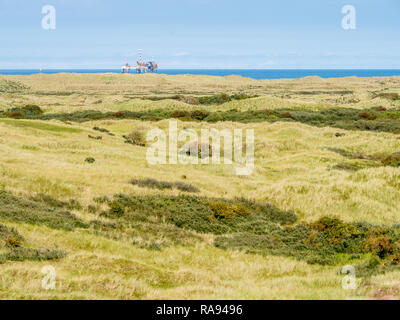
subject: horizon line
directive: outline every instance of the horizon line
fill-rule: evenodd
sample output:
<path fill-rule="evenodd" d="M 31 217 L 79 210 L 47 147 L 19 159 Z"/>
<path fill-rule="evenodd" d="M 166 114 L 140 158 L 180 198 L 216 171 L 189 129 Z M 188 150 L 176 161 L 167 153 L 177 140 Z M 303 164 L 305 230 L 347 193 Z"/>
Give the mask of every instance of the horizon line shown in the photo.
<path fill-rule="evenodd" d="M 372 67 L 370 68 L 345 68 L 341 67 L 335 68 L 308 68 L 304 67 L 298 68 L 190 68 L 184 67 L 186 68 L 164 68 L 158 70 L 258 70 L 267 71 L 272 70 L 270 71 L 277 70 L 400 70 L 400 67 L 396 67 L 388 68 L 389 67 L 381 68 Z M 40 70 L 44 71 L 49 70 L 120 70 L 120 68 L 111 68 L 113 67 L 105 68 L 81 68 L 76 68 L 0 68 L 0 70 L 14 71 L 15 70 Z"/>

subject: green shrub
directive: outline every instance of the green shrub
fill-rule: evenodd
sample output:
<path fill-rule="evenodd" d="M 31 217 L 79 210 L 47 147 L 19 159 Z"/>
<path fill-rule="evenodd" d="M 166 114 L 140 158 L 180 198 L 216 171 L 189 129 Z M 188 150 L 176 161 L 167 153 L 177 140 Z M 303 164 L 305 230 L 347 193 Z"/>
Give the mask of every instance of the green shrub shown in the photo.
<path fill-rule="evenodd" d="M 96 161 L 93 157 L 87 157 L 85 160 L 85 162 L 92 164 L 93 163 Z"/>
<path fill-rule="evenodd" d="M 191 185 L 193 184 L 186 183 L 179 181 L 177 181 L 173 183 L 174 188 L 175 188 L 181 191 L 186 192 L 195 193 L 200 192 L 200 189 L 195 186 Z"/>
<path fill-rule="evenodd" d="M 190 117 L 190 114 L 188 112 L 184 111 L 175 111 L 170 114 L 171 119 L 172 118 L 185 118 Z"/>
<path fill-rule="evenodd" d="M 0 264 L 9 261 L 22 261 L 29 260 L 36 261 L 58 259 L 63 257 L 66 255 L 64 251 L 58 250 L 42 249 L 32 248 L 28 247 L 23 237 L 14 229 L 10 229 L 2 224 L 0 224 L 0 248 L 2 249 L 0 255 Z"/>
<path fill-rule="evenodd" d="M 355 162 L 340 162 L 333 166 L 332 169 L 337 170 L 342 170 L 346 171 L 353 172 L 360 170 L 379 167 L 379 165 L 373 162 L 361 162 L 357 161 Z"/>
<path fill-rule="evenodd" d="M 331 108 L 320 110 L 280 109 L 253 110 L 241 111 L 236 110 L 207 112 L 200 110 L 196 110 L 189 114 L 191 116 L 184 118 L 213 123 L 220 121 L 228 121 L 246 123 L 268 121 L 268 122 L 283 121 L 294 121 L 320 127 L 326 126 L 349 130 L 358 130 L 400 133 L 400 110 L 378 111 L 375 109 L 367 109 L 363 110 L 348 108 Z M 172 111 L 161 109 L 134 112 L 130 111 L 108 112 L 103 113 L 95 110 L 79 111 L 72 113 L 48 114 L 33 115 L 26 113 L 20 108 L 4 111 L 0 111 L 0 117 L 11 117 L 31 119 L 49 120 L 54 119 L 64 121 L 75 121 L 80 122 L 105 119 L 134 119 L 150 121 L 156 121 L 184 115 L 180 110 Z"/>
<path fill-rule="evenodd" d="M 367 252 L 372 252 L 379 256 L 379 258 L 383 259 L 389 255 L 394 253 L 394 245 L 392 239 L 391 240 L 388 236 L 384 236 L 374 237 L 372 236 L 368 238 L 368 239 L 365 246 Z"/>
<path fill-rule="evenodd" d="M 24 112 L 30 114 L 34 115 L 38 115 L 43 114 L 43 110 L 38 106 L 37 105 L 33 105 L 29 104 L 21 108 Z"/>
<path fill-rule="evenodd" d="M 84 222 L 71 213 L 64 209 L 75 207 L 78 205 L 73 201 L 68 204 L 61 204 L 61 202 L 53 203 L 49 201 L 41 199 L 28 199 L 16 196 L 4 191 L 0 191 L 0 218 L 4 221 L 18 222 L 36 225 L 44 225 L 48 227 L 56 229 L 73 230 L 76 228 L 86 228 L 89 226 Z"/>
<path fill-rule="evenodd" d="M 149 188 L 162 190 L 175 188 L 181 191 L 190 192 L 199 192 L 200 190 L 196 187 L 190 184 L 177 181 L 178 182 L 172 182 L 162 181 L 150 178 L 145 178 L 147 179 L 132 179 L 130 182 L 131 184 L 140 186 L 141 187 L 147 187 Z"/>
<path fill-rule="evenodd" d="M 214 104 L 222 104 L 231 101 L 232 99 L 230 96 L 224 93 L 220 94 L 219 94 L 212 96 L 199 97 L 199 103 L 202 104 L 209 104 L 207 105 Z"/>
<path fill-rule="evenodd" d="M 242 100 L 257 97 L 257 95 L 248 95 L 244 93 L 237 93 L 230 96 L 224 93 L 214 95 L 198 97 L 193 96 L 181 95 L 164 96 L 142 97 L 140 98 L 145 100 L 158 101 L 168 99 L 177 100 L 188 104 L 195 105 L 204 104 L 202 105 L 221 104 L 234 100 Z"/>
<path fill-rule="evenodd" d="M 6 116 L 6 117 L 18 119 L 24 118 L 24 114 L 20 111 L 6 111 L 8 112 L 4 113 Z"/>
<path fill-rule="evenodd" d="M 104 133 L 109 133 L 109 130 L 95 126 L 94 128 L 93 126 L 93 130 L 98 131 Z"/>
<path fill-rule="evenodd" d="M 66 254 L 64 251 L 55 249 L 40 249 L 32 248 L 18 247 L 13 250 L 9 251 L 5 256 L 6 260 L 13 261 L 27 261 L 25 260 L 36 261 L 57 260 L 62 258 L 66 256 Z"/>
<path fill-rule="evenodd" d="M 10 237 L 6 239 L 5 240 L 5 244 L 7 247 L 18 248 L 16 247 L 21 247 L 23 243 L 18 239 Z"/>
<path fill-rule="evenodd" d="M 209 114 L 210 113 L 205 111 L 199 110 L 193 110 L 195 111 L 191 112 L 190 117 L 195 120 L 200 120 L 200 121 L 205 119 Z"/>
<path fill-rule="evenodd" d="M 113 202 L 109 203 L 109 213 L 114 216 L 123 216 L 125 212 L 125 210 L 123 206 L 117 201 L 111 201 Z"/>
<path fill-rule="evenodd" d="M 289 112 L 284 112 L 280 114 L 279 117 L 282 118 L 286 118 L 295 119 L 293 115 Z"/>
<path fill-rule="evenodd" d="M 176 196 L 154 195 L 139 196 L 133 195 L 116 195 L 113 199 L 108 201 L 108 205 L 116 201 L 124 208 L 125 212 L 123 216 L 118 216 L 105 213 L 106 217 L 121 218 L 129 222 L 135 222 L 140 221 L 145 222 L 154 221 L 154 219 L 160 219 L 165 222 L 187 230 L 191 230 L 202 233 L 209 233 L 220 234 L 253 230 L 265 230 L 269 226 L 288 223 L 292 223 L 296 220 L 296 216 L 292 213 L 282 211 L 268 204 L 261 204 L 257 202 L 241 199 L 232 200 L 216 199 L 209 199 L 202 197 L 184 195 Z M 215 202 L 224 202 L 234 213 L 232 219 L 209 219 L 212 212 L 209 204 Z"/>
<path fill-rule="evenodd" d="M 375 158 L 370 156 L 368 156 L 358 152 L 354 152 L 339 148 L 327 148 L 327 150 L 340 154 L 340 155 L 349 159 L 366 159 L 375 160 Z"/>
<path fill-rule="evenodd" d="M 145 146 L 146 144 L 146 140 L 145 136 L 143 132 L 139 130 L 133 130 L 126 136 L 124 136 L 124 137 L 127 143 L 139 146 Z"/>
<path fill-rule="evenodd" d="M 39 193 L 34 196 L 30 197 L 30 199 L 36 202 L 42 202 L 52 207 L 57 208 L 64 208 L 70 210 L 78 210 L 82 209 L 82 205 L 76 200 L 74 199 L 70 199 L 67 201 L 62 201 L 54 198 L 45 194 Z"/>
<path fill-rule="evenodd" d="M 89 134 L 88 137 L 88 138 L 96 140 L 102 140 L 102 136 L 93 136 Z"/>
<path fill-rule="evenodd" d="M 39 106 L 35 105 L 27 105 L 23 107 L 17 107 L 8 109 L 3 115 L 7 117 L 14 118 L 33 118 L 38 117 L 43 114 L 43 112 Z"/>
<path fill-rule="evenodd" d="M 240 203 L 238 204 L 232 204 L 222 201 L 210 201 L 209 203 L 209 207 L 211 211 L 211 219 L 217 218 L 216 219 L 234 218 L 238 216 L 239 215 L 245 216 L 250 215 L 250 213 L 248 209 Z"/>
<path fill-rule="evenodd" d="M 357 115 L 361 118 L 369 120 L 375 120 L 377 118 L 376 115 L 373 114 L 368 112 L 362 112 Z"/>
<path fill-rule="evenodd" d="M 400 167 L 400 153 L 395 153 L 385 158 L 381 161 L 384 166 Z"/>

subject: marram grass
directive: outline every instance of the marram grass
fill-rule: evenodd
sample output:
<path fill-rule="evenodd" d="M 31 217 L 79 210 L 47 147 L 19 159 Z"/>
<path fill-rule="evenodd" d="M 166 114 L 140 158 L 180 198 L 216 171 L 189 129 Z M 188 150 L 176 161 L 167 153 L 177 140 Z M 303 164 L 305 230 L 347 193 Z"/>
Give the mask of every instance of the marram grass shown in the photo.
<path fill-rule="evenodd" d="M 29 251 L 14 250 L 13 258 L 0 265 L 0 299 L 324 299 L 379 298 L 384 291 L 390 299 L 400 297 L 400 274 L 395 266 L 398 240 L 396 231 L 400 209 L 400 170 L 396 161 L 400 146 L 398 137 L 399 78 L 369 78 L 268 80 L 260 81 L 233 76 L 229 77 L 145 75 L 45 75 L 0 77 L 0 111 L 14 113 L 0 119 L 0 224 L 15 233 L 8 245 L 21 246 Z M 239 177 L 234 174 L 234 165 L 149 165 L 145 159 L 147 147 L 125 143 L 124 137 L 134 130 L 145 131 L 157 127 L 167 131 L 171 115 L 177 118 L 179 128 L 255 129 L 255 170 L 251 176 Z M 63 115 L 94 110 L 99 114 L 128 112 L 151 115 L 140 120 L 117 117 L 94 119 L 89 117 L 83 122 L 68 119 Z M 280 223 L 264 220 L 263 211 L 237 204 L 235 198 L 273 207 L 283 218 L 287 212 L 296 219 Z M 357 290 L 343 290 L 341 267 L 349 262 L 358 267 Z M 44 290 L 41 285 L 43 267 L 50 264 L 57 270 L 56 290 Z M 154 188 L 148 186 L 164 186 L 163 182 L 187 184 L 200 191 L 193 194 L 178 188 Z M 47 253 L 45 261 L 34 259 L 33 252 Z M 9 254 L 5 241 L 0 254 Z M 225 99 L 242 94 L 246 99 Z M 179 205 L 176 199 L 192 199 Z M 131 184 L 132 179 L 149 182 Z M 122 204 L 118 195 L 127 197 Z"/>

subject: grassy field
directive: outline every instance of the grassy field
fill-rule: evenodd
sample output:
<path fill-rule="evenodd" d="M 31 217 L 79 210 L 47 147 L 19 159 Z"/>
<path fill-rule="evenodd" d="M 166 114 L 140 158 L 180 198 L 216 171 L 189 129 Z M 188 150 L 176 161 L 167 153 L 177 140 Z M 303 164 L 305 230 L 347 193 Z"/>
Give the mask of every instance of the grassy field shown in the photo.
<path fill-rule="evenodd" d="M 0 77 L 0 299 L 387 299 L 400 297 L 400 226 L 400 93 L 400 77 L 324 79 L 316 77 L 288 80 L 253 80 L 236 76 L 220 77 L 183 75 L 177 76 L 158 75 L 74 74 L 41 75 Z M 179 128 L 255 129 L 255 171 L 249 176 L 236 176 L 232 165 L 150 165 L 146 160 L 147 146 L 127 143 L 124 137 L 133 131 L 143 134 L 154 128 L 167 129 L 171 118 L 177 119 Z M 354 290 L 343 290 L 341 267 L 348 264 L 356 266 L 358 287 Z M 52 265 L 56 271 L 56 289 L 42 289 L 42 267 Z"/>

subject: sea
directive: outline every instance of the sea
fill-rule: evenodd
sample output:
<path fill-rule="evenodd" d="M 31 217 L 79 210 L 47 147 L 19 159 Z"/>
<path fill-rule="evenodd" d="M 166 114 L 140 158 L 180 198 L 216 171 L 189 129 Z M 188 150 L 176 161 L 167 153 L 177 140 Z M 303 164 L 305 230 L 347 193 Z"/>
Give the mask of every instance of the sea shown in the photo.
<path fill-rule="evenodd" d="M 309 76 L 318 76 L 322 78 L 335 78 L 356 76 L 357 77 L 377 77 L 400 76 L 400 69 L 161 69 L 156 72 L 161 74 L 176 75 L 188 74 L 195 75 L 202 75 L 221 76 L 236 75 L 260 80 L 265 79 L 290 79 L 301 78 Z M 46 70 L 22 69 L 15 70 L 9 69 L 0 70 L 0 75 L 28 75 L 40 73 L 48 74 L 67 73 L 121 73 L 121 69 L 50 69 Z"/>

